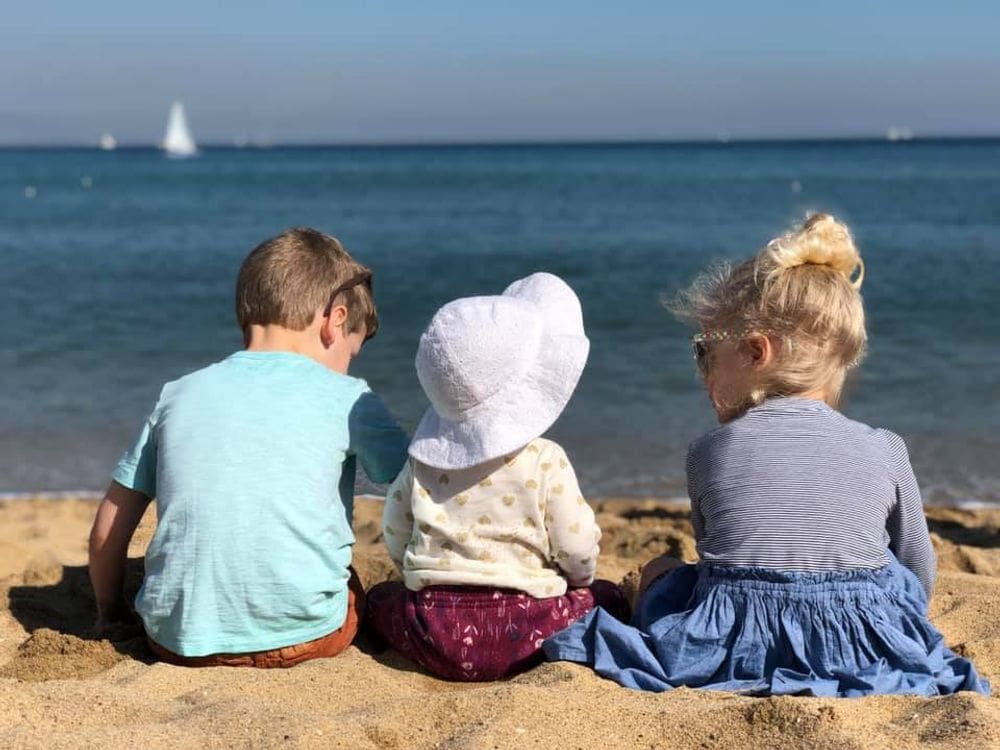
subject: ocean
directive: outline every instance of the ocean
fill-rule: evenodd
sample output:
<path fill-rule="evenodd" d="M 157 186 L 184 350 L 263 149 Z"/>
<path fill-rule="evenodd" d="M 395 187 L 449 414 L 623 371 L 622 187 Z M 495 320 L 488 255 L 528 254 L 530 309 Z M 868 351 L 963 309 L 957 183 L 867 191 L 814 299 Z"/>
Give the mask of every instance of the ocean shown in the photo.
<path fill-rule="evenodd" d="M 541 269 L 561 275 L 579 293 L 593 350 L 580 387 L 550 436 L 566 446 L 588 495 L 683 497 L 686 444 L 713 426 L 713 413 L 695 375 L 687 333 L 661 304 L 712 260 L 745 258 L 810 209 L 826 209 L 850 223 L 867 264 L 864 291 L 871 339 L 870 355 L 850 385 L 843 409 L 849 416 L 897 431 L 906 439 L 927 503 L 1000 504 L 1000 140 L 955 141 L 680 144 L 206 149 L 194 160 L 169 160 L 153 149 L 106 152 L 80 149 L 0 150 L 0 493 L 102 489 L 119 454 L 135 436 L 164 382 L 224 357 L 242 345 L 233 312 L 233 288 L 239 263 L 254 245 L 288 227 L 310 225 L 339 237 L 357 258 L 373 267 L 382 328 L 354 365 L 410 430 L 427 405 L 412 368 L 419 334 L 437 307 L 456 296 L 497 293 L 516 278 Z"/>

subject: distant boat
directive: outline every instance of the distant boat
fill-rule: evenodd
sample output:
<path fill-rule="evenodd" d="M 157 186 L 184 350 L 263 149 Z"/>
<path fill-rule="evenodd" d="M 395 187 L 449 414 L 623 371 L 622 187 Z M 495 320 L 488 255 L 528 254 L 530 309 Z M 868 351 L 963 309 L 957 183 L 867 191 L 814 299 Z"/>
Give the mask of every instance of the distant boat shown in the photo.
<path fill-rule="evenodd" d="M 161 146 L 168 156 L 176 158 L 184 158 L 194 156 L 197 152 L 197 147 L 189 129 L 183 106 L 180 102 L 174 101 L 171 106 L 166 133 Z"/>
<path fill-rule="evenodd" d="M 899 127 L 895 126 L 887 129 L 886 134 L 887 140 L 891 142 L 912 140 L 913 136 L 912 130 L 908 127 Z"/>
<path fill-rule="evenodd" d="M 100 137 L 98 145 L 101 150 L 108 151 L 114 151 L 117 147 L 117 140 L 109 133 L 103 133 Z"/>

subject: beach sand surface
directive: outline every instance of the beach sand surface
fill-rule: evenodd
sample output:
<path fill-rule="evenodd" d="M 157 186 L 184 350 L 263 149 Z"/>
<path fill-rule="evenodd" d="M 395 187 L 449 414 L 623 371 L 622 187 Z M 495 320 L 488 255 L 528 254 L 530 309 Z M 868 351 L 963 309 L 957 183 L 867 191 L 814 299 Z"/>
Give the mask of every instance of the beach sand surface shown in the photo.
<path fill-rule="evenodd" d="M 82 499 L 31 499 L 0 502 L 0 747 L 355 748 L 741 748 L 1000 748 L 1000 700 L 967 693 L 932 699 L 892 696 L 861 699 L 754 698 L 685 689 L 650 695 L 622 688 L 581 667 L 564 663 L 546 664 L 506 682 L 464 685 L 439 681 L 391 651 L 381 651 L 365 636 L 340 657 L 309 662 L 288 670 L 186 669 L 153 662 L 139 634 L 125 629 L 108 640 L 92 639 L 93 603 L 85 567 L 87 534 L 97 503 Z M 941 567 L 931 615 L 954 649 L 972 658 L 983 673 L 1000 687 L 1000 510 L 930 509 L 928 515 Z M 665 551 L 693 560 L 695 549 L 686 507 L 649 500 L 609 500 L 595 503 L 604 533 L 599 575 L 634 586 L 638 565 Z M 380 503 L 358 500 L 355 564 L 367 587 L 394 574 L 381 543 Z M 141 556 L 155 526 L 151 510 L 143 520 L 130 553 L 129 586 L 134 590 L 141 579 Z"/>

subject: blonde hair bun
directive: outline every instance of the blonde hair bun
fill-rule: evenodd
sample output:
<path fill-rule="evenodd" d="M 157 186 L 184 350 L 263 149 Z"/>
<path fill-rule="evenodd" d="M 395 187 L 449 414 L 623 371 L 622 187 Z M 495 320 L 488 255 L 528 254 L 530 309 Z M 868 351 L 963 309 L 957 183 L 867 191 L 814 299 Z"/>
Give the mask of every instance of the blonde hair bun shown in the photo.
<path fill-rule="evenodd" d="M 842 223 L 830 215 L 823 213 L 815 213 L 808 216 L 800 228 L 790 231 L 771 241 L 762 252 L 774 269 L 773 274 L 804 265 L 827 266 L 843 274 L 855 289 L 860 289 L 864 276 L 864 265 L 849 229 Z"/>

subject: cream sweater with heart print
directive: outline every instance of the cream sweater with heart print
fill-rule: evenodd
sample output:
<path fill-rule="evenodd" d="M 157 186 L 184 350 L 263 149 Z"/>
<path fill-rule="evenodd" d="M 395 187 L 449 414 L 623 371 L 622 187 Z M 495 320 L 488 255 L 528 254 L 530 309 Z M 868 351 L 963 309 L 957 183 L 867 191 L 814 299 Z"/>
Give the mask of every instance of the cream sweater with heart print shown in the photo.
<path fill-rule="evenodd" d="M 589 585 L 594 578 L 601 534 L 592 510 L 580 493 L 576 476 L 561 446 L 540 437 L 513 455 L 461 470 L 443 471 L 411 459 L 388 491 L 383 517 L 384 538 L 391 558 L 401 571 L 407 588 L 415 591 L 430 585 L 469 585 L 509 588 L 523 591 L 538 599 L 565 594 L 568 585 L 576 587 Z"/>

